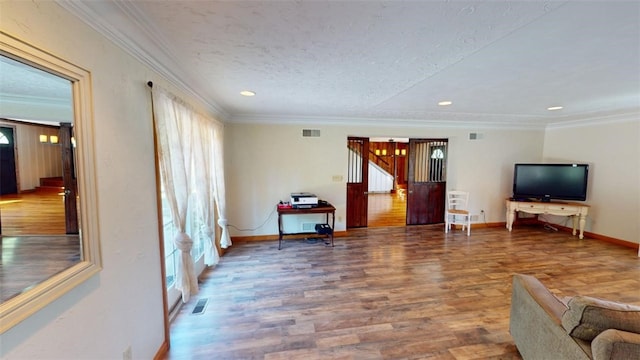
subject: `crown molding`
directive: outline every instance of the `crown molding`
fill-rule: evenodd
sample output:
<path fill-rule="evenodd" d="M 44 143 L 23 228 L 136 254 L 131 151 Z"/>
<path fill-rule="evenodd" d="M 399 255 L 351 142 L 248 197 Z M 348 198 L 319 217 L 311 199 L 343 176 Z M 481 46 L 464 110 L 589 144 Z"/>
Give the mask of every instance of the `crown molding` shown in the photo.
<path fill-rule="evenodd" d="M 183 80 L 189 77 L 181 73 L 179 63 L 169 49 L 164 40 L 160 36 L 154 25 L 147 21 L 147 17 L 137 8 L 133 2 L 118 2 L 114 1 L 86 2 L 67 0 L 55 0 L 58 4 L 126 52 L 164 77 L 173 85 L 197 99 L 207 106 L 217 120 L 224 121 L 230 118 L 230 114 L 216 103 L 201 96 L 196 90 Z M 121 17 L 112 17 L 127 19 L 116 24 L 107 22 L 101 13 L 119 14 Z"/>
<path fill-rule="evenodd" d="M 289 115 L 242 114 L 233 116 L 228 122 L 233 123 L 276 124 L 312 124 L 325 125 L 368 126 L 420 127 L 439 128 L 465 128 L 519 130 L 542 130 L 596 125 L 640 120 L 640 108 L 613 113 L 596 113 L 582 114 L 560 117 L 525 116 L 509 114 L 503 114 L 439 113 L 419 114 L 413 114 L 411 119 L 390 115 L 383 117 L 376 116 L 368 117 L 344 117 Z"/>
<path fill-rule="evenodd" d="M 234 124 L 257 124 L 266 125 L 270 124 L 287 125 L 319 125 L 367 127 L 399 127 L 422 128 L 487 129 L 530 130 L 544 130 L 546 124 L 530 122 L 517 123 L 513 123 L 494 121 L 475 121 L 441 120 L 409 119 L 393 118 L 347 117 L 304 116 L 287 115 L 239 115 L 233 117 L 229 123 Z"/>
<path fill-rule="evenodd" d="M 28 95 L 17 95 L 9 93 L 0 93 L 0 103 L 10 103 L 23 105 L 36 106 L 47 106 L 72 110 L 71 102 L 69 99 L 57 97 L 34 96 Z"/>
<path fill-rule="evenodd" d="M 592 114 L 588 116 L 585 116 L 579 119 L 569 120 L 564 120 L 560 122 L 549 123 L 546 127 L 546 130 L 550 130 L 572 128 L 616 123 L 627 122 L 640 121 L 640 108 L 621 113 L 611 114 Z"/>

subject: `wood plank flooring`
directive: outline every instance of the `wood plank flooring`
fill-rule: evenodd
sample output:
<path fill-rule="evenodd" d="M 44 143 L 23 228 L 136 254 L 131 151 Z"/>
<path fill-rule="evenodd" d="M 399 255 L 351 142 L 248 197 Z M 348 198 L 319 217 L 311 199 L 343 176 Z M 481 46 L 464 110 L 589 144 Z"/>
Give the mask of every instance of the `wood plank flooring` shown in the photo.
<path fill-rule="evenodd" d="M 368 195 L 368 227 L 406 226 L 406 190 L 402 189 L 398 189 L 396 193 L 372 193 Z"/>
<path fill-rule="evenodd" d="M 278 252 L 278 241 L 236 242 L 226 253 L 216 267 L 205 272 L 202 277 L 200 293 L 184 306 L 171 326 L 171 347 L 166 359 L 520 359 L 508 330 L 512 274 L 523 273 L 536 276 L 555 293 L 561 296 L 582 294 L 640 305 L 640 261 L 637 250 L 587 238 L 582 240 L 563 232 L 547 232 L 541 226 L 519 225 L 511 233 L 503 228 L 473 228 L 469 238 L 461 230 L 444 234 L 443 225 L 388 227 L 358 229 L 335 239 L 335 247 L 326 247 L 322 241 L 312 245 L 302 240 L 288 240 Z M 204 314 L 191 314 L 198 299 L 209 299 Z"/>
<path fill-rule="evenodd" d="M 0 196 L 0 218 L 2 226 L 0 236 L 0 303 L 20 293 L 24 290 L 77 263 L 80 259 L 81 245 L 79 235 L 66 235 L 64 203 L 64 197 L 57 191 L 39 191 L 15 195 L 6 195 Z"/>
<path fill-rule="evenodd" d="M 56 274 L 76 264 L 81 260 L 80 249 L 80 239 L 78 235 L 61 235 L 57 236 L 0 236 L 0 252 L 1 256 L 0 269 L 0 303 L 13 297 Z"/>
<path fill-rule="evenodd" d="M 2 228 L 1 234 L 7 236 L 36 235 L 66 235 L 65 221 L 64 196 L 55 191 L 53 192 L 39 192 L 25 193 L 17 195 L 6 195 L 0 196 L 0 217 Z"/>

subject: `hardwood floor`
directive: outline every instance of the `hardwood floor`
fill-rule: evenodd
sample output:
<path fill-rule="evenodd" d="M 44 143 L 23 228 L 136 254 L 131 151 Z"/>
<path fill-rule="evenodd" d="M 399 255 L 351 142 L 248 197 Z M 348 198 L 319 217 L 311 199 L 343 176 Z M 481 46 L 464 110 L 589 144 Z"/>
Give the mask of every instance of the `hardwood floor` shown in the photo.
<path fill-rule="evenodd" d="M 370 228 L 374 227 L 405 226 L 406 224 L 406 194 L 404 189 L 398 189 L 398 191 L 394 193 L 372 193 L 368 195 L 368 227 Z"/>
<path fill-rule="evenodd" d="M 0 303 L 18 294 L 24 290 L 77 263 L 80 259 L 81 240 L 78 235 L 66 235 L 65 223 L 64 198 L 56 191 L 45 191 L 12 195 L 5 195 L 0 197 L 0 218 L 2 227 L 0 234 L 0 251 L 1 255 L 0 270 Z"/>
<path fill-rule="evenodd" d="M 0 236 L 1 261 L 0 266 L 0 303 L 19 294 L 23 291 L 76 264 L 81 260 L 80 249 L 80 240 L 78 235 L 61 235 L 57 236 Z"/>
<path fill-rule="evenodd" d="M 311 245 L 303 240 L 288 240 L 278 252 L 278 241 L 236 242 L 223 256 L 219 265 L 202 275 L 200 293 L 184 305 L 171 327 L 171 347 L 166 359 L 516 359 L 520 357 L 509 334 L 508 325 L 512 274 L 523 273 L 536 276 L 555 293 L 561 296 L 581 294 L 640 305 L 640 262 L 636 250 L 588 238 L 582 240 L 563 232 L 547 232 L 541 226 L 519 225 L 511 233 L 503 228 L 473 228 L 470 238 L 460 230 L 444 234 L 443 225 L 367 228 L 349 231 L 348 235 L 336 238 L 334 248 L 325 246 L 322 241 Z M 203 315 L 190 314 L 199 299 L 208 299 Z"/>
<path fill-rule="evenodd" d="M 17 195 L 6 195 L 0 196 L 0 217 L 2 229 L 1 234 L 7 236 L 36 235 L 66 235 L 64 201 L 64 197 L 57 192 L 41 192 L 25 193 Z"/>

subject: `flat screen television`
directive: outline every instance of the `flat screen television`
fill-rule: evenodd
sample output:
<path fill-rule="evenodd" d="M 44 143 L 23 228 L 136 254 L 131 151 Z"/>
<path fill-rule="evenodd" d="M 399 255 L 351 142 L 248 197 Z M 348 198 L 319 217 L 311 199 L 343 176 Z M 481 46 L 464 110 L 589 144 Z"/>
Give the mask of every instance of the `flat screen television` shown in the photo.
<path fill-rule="evenodd" d="M 560 200 L 571 200 L 582 201 L 586 200 L 589 166 L 586 164 L 534 164 L 521 163 L 515 164 L 513 180 L 513 199 L 518 200 L 526 200 L 549 201 L 553 199 Z"/>

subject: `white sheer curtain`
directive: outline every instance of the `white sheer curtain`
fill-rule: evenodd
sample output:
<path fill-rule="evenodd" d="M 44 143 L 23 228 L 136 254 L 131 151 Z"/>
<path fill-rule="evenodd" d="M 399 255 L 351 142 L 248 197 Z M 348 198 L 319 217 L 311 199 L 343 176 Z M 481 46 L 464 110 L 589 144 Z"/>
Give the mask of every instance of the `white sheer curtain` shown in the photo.
<path fill-rule="evenodd" d="M 164 190 L 177 234 L 174 240 L 176 248 L 181 251 L 176 272 L 176 289 L 182 292 L 183 302 L 187 302 L 191 296 L 197 293 L 198 287 L 191 250 L 193 246 L 193 239 L 203 238 L 205 265 L 216 265 L 220 258 L 215 242 L 215 214 L 213 206 L 217 204 L 218 216 L 218 225 L 222 228 L 221 247 L 226 248 L 232 245 L 227 227 L 223 157 L 223 125 L 214 120 L 200 115 L 181 100 L 155 85 L 153 91 L 154 123 L 157 134 L 160 167 Z M 199 229 L 191 229 L 191 237 L 187 232 L 187 218 L 198 218 Z M 194 236 L 193 231 L 198 231 L 198 236 Z"/>
<path fill-rule="evenodd" d="M 223 150 L 223 125 L 215 123 L 213 133 L 214 139 L 213 143 L 214 147 L 214 155 L 213 159 L 215 179 L 215 196 L 219 218 L 218 223 L 222 230 L 221 239 L 220 241 L 221 247 L 225 249 L 231 246 L 232 244 L 228 230 L 228 224 L 226 216 L 226 208 L 224 171 L 223 162 L 224 155 Z"/>
<path fill-rule="evenodd" d="M 194 128 L 193 113 L 184 103 L 162 89 L 154 86 L 153 90 L 154 122 L 157 135 L 160 169 L 162 175 L 164 190 L 171 212 L 171 217 L 177 230 L 174 240 L 175 246 L 181 252 L 177 268 L 176 287 L 182 294 L 182 302 L 187 302 L 191 295 L 195 295 L 198 291 L 197 279 L 194 268 L 194 261 L 190 254 L 193 244 L 191 237 L 186 232 L 186 223 L 190 194 L 189 177 L 191 173 Z"/>
<path fill-rule="evenodd" d="M 220 258 L 217 247 L 215 246 L 214 215 L 213 207 L 215 202 L 215 176 L 213 160 L 214 158 L 214 131 L 210 121 L 198 116 L 197 127 L 198 136 L 194 139 L 197 149 L 194 153 L 195 162 L 196 190 L 198 195 L 200 216 L 203 220 L 202 228 L 202 232 L 205 237 L 204 244 L 204 260 L 205 264 L 210 266 L 218 263 Z"/>

